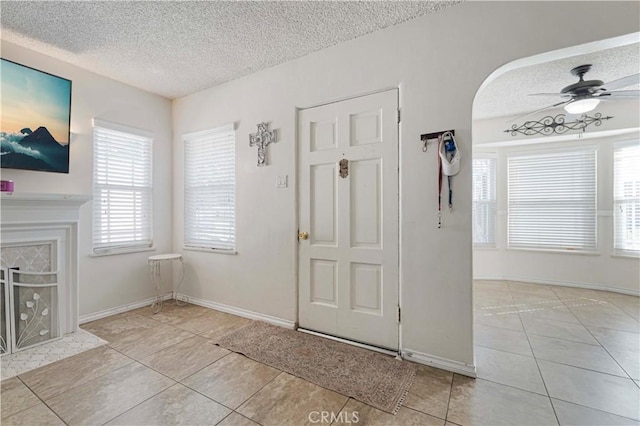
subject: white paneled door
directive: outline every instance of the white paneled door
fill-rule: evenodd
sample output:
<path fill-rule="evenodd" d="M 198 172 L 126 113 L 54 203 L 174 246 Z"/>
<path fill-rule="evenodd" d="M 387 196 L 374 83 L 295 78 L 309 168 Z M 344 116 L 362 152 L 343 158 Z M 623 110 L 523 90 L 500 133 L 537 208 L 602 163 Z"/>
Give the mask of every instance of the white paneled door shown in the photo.
<path fill-rule="evenodd" d="M 398 228 L 398 90 L 383 92 L 299 111 L 299 137 L 299 327 L 393 350 L 398 350 Z"/>

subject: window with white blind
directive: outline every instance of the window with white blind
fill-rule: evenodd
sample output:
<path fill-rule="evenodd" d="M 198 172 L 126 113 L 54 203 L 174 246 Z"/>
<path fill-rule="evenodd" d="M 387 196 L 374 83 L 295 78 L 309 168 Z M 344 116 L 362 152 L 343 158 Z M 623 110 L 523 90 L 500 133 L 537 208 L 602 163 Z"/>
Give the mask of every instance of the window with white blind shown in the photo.
<path fill-rule="evenodd" d="M 473 244 L 483 246 L 491 246 L 495 245 L 496 214 L 496 158 L 474 158 L 472 171 L 473 177 L 473 185 L 472 189 L 473 193 Z"/>
<path fill-rule="evenodd" d="M 614 174 L 614 207 L 614 250 L 616 251 L 640 254 L 640 144 L 636 141 L 632 143 L 619 144 L 615 147 L 613 164 Z"/>
<path fill-rule="evenodd" d="M 595 251 L 597 247 L 596 152 L 595 147 L 536 154 L 513 154 L 508 159 L 508 246 L 514 248 L 529 248 L 590 251 Z"/>
<path fill-rule="evenodd" d="M 185 180 L 184 245 L 188 248 L 217 249 L 227 251 L 235 251 L 235 135 L 233 123 L 207 131 L 189 134 L 183 137 L 185 158 L 184 170 Z"/>
<path fill-rule="evenodd" d="M 93 191 L 93 250 L 95 254 L 124 251 L 152 246 L 152 137 L 148 132 L 94 119 L 94 168 Z"/>

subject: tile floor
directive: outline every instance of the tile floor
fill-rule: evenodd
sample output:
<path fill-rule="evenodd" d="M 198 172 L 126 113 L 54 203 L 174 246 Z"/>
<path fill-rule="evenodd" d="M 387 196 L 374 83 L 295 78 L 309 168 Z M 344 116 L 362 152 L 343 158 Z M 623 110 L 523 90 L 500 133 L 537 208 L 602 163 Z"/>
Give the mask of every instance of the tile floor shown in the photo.
<path fill-rule="evenodd" d="M 278 425 L 323 424 L 321 416 L 309 418 L 309 412 L 333 412 L 339 419 L 333 424 L 394 425 L 465 425 L 469 424 L 552 425 L 639 425 L 640 415 L 640 298 L 612 293 L 511 282 L 481 281 L 475 282 L 475 342 L 478 380 L 419 365 L 417 377 L 396 417 L 214 345 L 212 340 L 247 323 L 246 319 L 192 305 L 177 307 L 168 303 L 157 316 L 144 308 L 85 324 L 83 328 L 110 343 L 1 382 L 2 424 L 51 425 L 152 425 L 161 424 L 224 425 Z"/>
<path fill-rule="evenodd" d="M 67 334 L 61 339 L 28 349 L 10 354 L 3 355 L 0 364 L 0 381 L 65 358 L 81 353 L 87 350 L 107 344 L 106 341 L 81 329 L 77 332 Z"/>

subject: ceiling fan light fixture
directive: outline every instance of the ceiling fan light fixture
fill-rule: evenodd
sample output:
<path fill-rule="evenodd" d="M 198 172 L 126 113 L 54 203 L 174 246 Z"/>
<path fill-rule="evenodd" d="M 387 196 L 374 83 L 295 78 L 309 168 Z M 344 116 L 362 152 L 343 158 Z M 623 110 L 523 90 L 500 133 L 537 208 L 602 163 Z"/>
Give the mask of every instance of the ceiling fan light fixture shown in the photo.
<path fill-rule="evenodd" d="M 594 98 L 588 98 L 586 99 L 582 99 L 571 102 L 564 106 L 565 111 L 570 114 L 580 114 L 588 112 L 593 110 L 597 107 L 601 100 Z"/>

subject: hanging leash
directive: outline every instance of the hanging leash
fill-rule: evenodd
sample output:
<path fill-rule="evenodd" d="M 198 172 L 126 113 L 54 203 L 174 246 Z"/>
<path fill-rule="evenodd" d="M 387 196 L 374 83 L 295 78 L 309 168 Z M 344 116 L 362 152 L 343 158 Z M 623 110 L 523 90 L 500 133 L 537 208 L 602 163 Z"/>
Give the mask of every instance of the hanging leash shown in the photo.
<path fill-rule="evenodd" d="M 452 176 L 447 176 L 448 180 L 448 187 L 449 191 L 448 204 L 450 212 L 453 210 L 452 197 L 453 192 L 452 187 Z"/>
<path fill-rule="evenodd" d="M 438 155 L 438 228 L 441 228 L 441 209 L 442 211 L 441 205 L 442 179 L 443 172 L 442 169 L 442 161 L 440 155 Z M 440 151 L 440 145 L 442 142 L 442 135 L 438 135 L 438 151 Z"/>
<path fill-rule="evenodd" d="M 439 175 L 438 210 L 438 228 L 441 228 L 441 209 L 442 176 L 446 174 L 448 185 L 448 200 L 449 210 L 453 211 L 453 197 L 452 176 L 456 175 L 459 171 L 461 154 L 454 137 L 452 133 L 447 131 L 438 137 L 438 171 Z"/>

